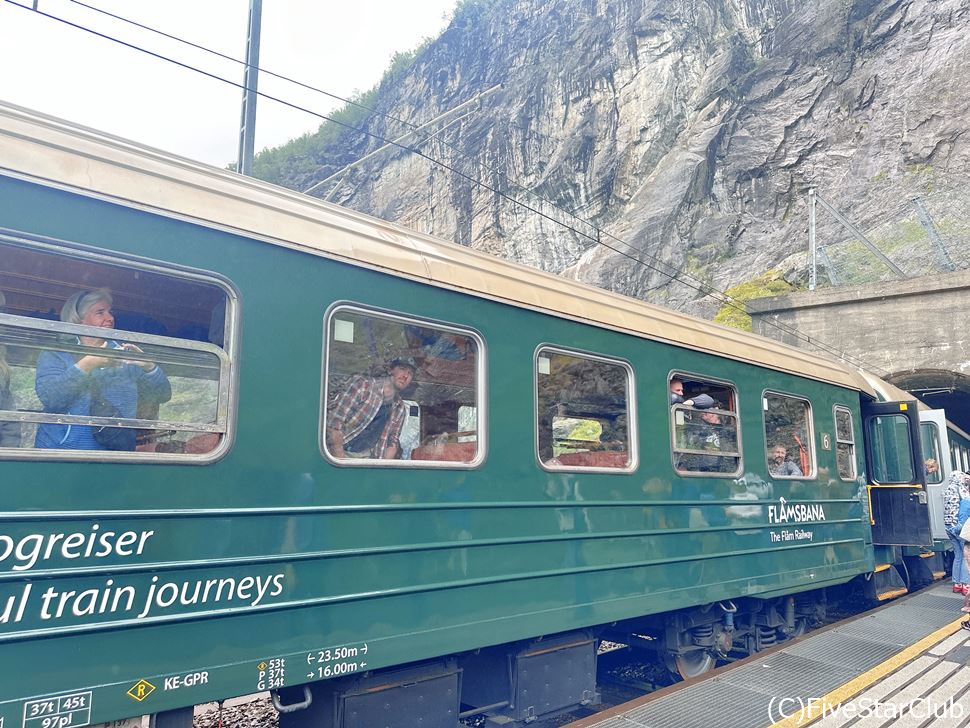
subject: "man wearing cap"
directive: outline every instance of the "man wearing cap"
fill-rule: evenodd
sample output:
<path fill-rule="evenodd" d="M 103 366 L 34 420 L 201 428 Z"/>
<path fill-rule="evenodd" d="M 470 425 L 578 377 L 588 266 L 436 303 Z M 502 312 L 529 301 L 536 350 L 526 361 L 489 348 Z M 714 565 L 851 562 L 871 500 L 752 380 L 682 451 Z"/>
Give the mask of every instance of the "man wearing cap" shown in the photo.
<path fill-rule="evenodd" d="M 340 458 L 364 458 L 393 459 L 398 456 L 400 449 L 399 437 L 407 414 L 407 408 L 401 395 L 412 383 L 416 369 L 413 358 L 395 358 L 388 364 L 388 376 L 376 378 L 357 376 L 352 379 L 347 388 L 337 399 L 332 411 L 328 416 L 327 433 L 329 448 L 333 456 Z"/>

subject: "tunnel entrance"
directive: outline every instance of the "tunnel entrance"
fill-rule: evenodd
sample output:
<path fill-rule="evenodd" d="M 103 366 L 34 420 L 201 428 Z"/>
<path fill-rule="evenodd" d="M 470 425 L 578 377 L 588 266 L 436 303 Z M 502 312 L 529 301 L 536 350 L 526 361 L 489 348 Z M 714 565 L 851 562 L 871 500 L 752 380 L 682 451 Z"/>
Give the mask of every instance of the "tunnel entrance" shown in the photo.
<path fill-rule="evenodd" d="M 970 376 L 943 369 L 921 369 L 899 372 L 887 377 L 887 381 L 902 389 L 910 392 L 930 407 L 936 409 L 945 409 L 949 420 L 966 432 L 970 433 Z"/>

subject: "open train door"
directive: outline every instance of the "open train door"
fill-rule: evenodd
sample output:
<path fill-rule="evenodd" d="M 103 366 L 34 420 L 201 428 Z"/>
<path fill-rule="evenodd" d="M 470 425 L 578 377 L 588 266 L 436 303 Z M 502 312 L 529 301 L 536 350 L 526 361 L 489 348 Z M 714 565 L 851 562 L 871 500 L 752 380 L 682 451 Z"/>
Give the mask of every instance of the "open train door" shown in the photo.
<path fill-rule="evenodd" d="M 907 402 L 871 402 L 862 404 L 863 426 L 868 479 L 868 491 L 873 543 L 883 545 L 932 545 L 927 492 L 922 464 L 917 401 Z"/>
<path fill-rule="evenodd" d="M 945 411 L 941 409 L 928 410 L 924 409 L 919 411 L 921 434 L 922 462 L 927 463 L 931 460 L 936 463 L 935 468 L 924 467 L 924 472 L 929 500 L 932 535 L 935 540 L 946 542 L 948 538 L 943 522 L 943 489 L 952 470 L 952 464 L 949 457 L 950 449 Z"/>

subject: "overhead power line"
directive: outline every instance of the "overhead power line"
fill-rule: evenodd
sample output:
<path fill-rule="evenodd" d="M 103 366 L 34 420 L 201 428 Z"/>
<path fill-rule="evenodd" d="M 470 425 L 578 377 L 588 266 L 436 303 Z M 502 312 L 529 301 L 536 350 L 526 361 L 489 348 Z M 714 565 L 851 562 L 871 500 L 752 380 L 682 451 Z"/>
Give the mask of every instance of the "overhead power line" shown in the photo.
<path fill-rule="evenodd" d="M 499 197 L 627 259 L 651 269 L 671 280 L 676 280 L 705 297 L 710 297 L 722 305 L 747 314 L 745 305 L 719 289 L 648 254 L 629 243 L 596 227 L 596 226 L 506 178 L 510 185 L 516 186 L 562 213 L 589 226 L 595 233 L 584 232 L 503 191 L 469 175 L 449 164 L 406 144 L 385 138 L 380 135 L 263 91 L 257 91 L 259 96 L 334 124 L 406 152 L 414 154 Z M 13 0 L 3 0 L 9 4 L 174 65 L 240 89 L 244 88 L 243 84 L 190 64 L 81 24 Z M 767 318 L 763 322 L 815 348 L 861 368 L 872 368 L 871 364 L 804 334 L 792 327 Z M 191 46 L 240 63 L 245 63 L 204 47 L 101 10 L 78 0 L 70 0 L 75 3 Z M 602 240 L 604 236 L 636 253 L 632 255 Z M 341 98 L 327 92 L 319 91 L 333 98 Z M 885 370 L 878 370 L 888 375 Z"/>
<path fill-rule="evenodd" d="M 515 198 L 507 198 L 512 202 L 555 222 L 569 230 L 603 246 L 612 249 L 601 241 L 601 235 L 605 234 L 616 242 L 654 261 L 655 265 L 650 265 L 640 258 L 636 260 L 661 274 L 689 285 L 693 289 L 707 296 L 720 292 L 705 282 L 670 265 L 624 241 L 600 230 L 596 225 L 513 180 L 503 173 L 490 167 L 458 147 L 442 140 L 443 144 L 463 157 L 468 158 L 485 171 L 498 176 L 510 186 L 517 189 L 590 228 L 594 234 L 581 233 L 573 227 L 535 210 Z M 248 67 L 247 61 L 239 59 L 180 37 L 96 7 L 80 0 L 68 0 L 74 4 L 111 18 L 243 66 Z M 258 67 L 259 72 L 299 86 L 398 123 L 418 132 L 431 121 L 420 125 L 399 118 L 355 101 L 340 96 L 281 74 Z M 271 99 L 357 132 L 386 142 L 382 149 L 397 147 L 420 155 L 432 162 L 455 172 L 448 164 L 419 152 L 416 148 L 402 146 L 404 140 L 411 136 L 406 134 L 396 140 L 388 141 L 363 129 L 338 121 L 327 116 L 259 92 Z M 113 37 L 102 34 L 82 26 L 76 26 L 85 30 L 188 68 L 194 68 Z M 198 69 L 200 73 L 237 86 L 235 82 Z M 554 139 L 533 130 L 523 130 L 528 134 Z M 484 183 L 474 180 L 469 180 L 491 191 L 497 191 Z M 304 192 L 311 193 L 327 179 L 315 184 Z M 493 88 L 479 94 L 479 98 L 494 92 Z M 63 22 L 71 23 L 55 16 L 48 16 Z M 438 117 L 454 113 L 458 107 Z M 685 279 L 692 281 L 697 285 L 691 286 Z M 421 141 L 426 141 L 432 137 L 427 136 Z M 358 159 L 355 164 L 359 164 L 364 159 Z M 662 266 L 667 270 L 662 270 L 656 266 Z"/>
<path fill-rule="evenodd" d="M 246 61 L 180 37 L 138 22 L 86 3 L 81 0 L 69 0 L 71 3 L 116 20 L 177 42 L 220 58 L 243 66 L 248 65 Z M 257 66 L 259 73 L 268 76 L 284 81 L 333 99 L 342 103 L 354 106 L 412 128 L 417 128 L 415 124 L 380 111 L 351 99 L 343 97 L 285 75 L 274 72 L 261 66 Z M 6 0 L 18 4 L 12 0 Z"/>

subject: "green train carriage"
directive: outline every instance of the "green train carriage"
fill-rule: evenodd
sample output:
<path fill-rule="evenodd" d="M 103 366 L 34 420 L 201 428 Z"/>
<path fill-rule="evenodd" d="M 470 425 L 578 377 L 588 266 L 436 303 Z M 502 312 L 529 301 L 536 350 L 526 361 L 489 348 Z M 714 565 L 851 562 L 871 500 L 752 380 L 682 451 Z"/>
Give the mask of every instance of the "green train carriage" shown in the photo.
<path fill-rule="evenodd" d="M 824 590 L 895 562 L 902 546 L 929 542 L 914 403 L 876 403 L 877 393 L 861 374 L 788 347 L 504 262 L 289 192 L 9 106 L 0 106 L 0 284 L 7 303 L 0 325 L 14 401 L 0 418 L 20 428 L 18 445 L 0 448 L 5 507 L 0 515 L 0 662 L 10 667 L 0 689 L 0 726 L 79 726 L 150 713 L 163 725 L 188 726 L 191 705 L 271 689 L 286 725 L 340 725 L 342 705 L 366 715 L 390 705 L 399 725 L 412 725 L 419 709 L 427 725 L 455 725 L 459 713 L 520 722 L 596 700 L 595 647 L 607 630 L 648 636 L 660 659 L 686 676 L 704 672 L 718 656 L 755 651 L 804 629 L 823 606 Z M 139 349 L 94 352 L 117 366 L 161 367 L 172 387 L 171 397 L 125 417 L 53 411 L 36 397 L 38 362 L 49 352 L 91 356 L 92 327 L 61 322 L 56 312 L 72 292 L 110 287 L 116 312 L 111 338 Z M 380 377 L 391 360 L 412 359 L 416 387 L 404 394 L 407 415 L 394 459 L 336 458 L 326 428 L 342 393 L 357 376 Z M 134 429 L 138 445 L 125 451 L 34 447 L 39 428 Z M 713 438 L 699 409 L 669 402 L 673 380 L 716 401 L 705 417 L 719 428 Z M 800 475 L 772 476 L 765 452 L 782 439 Z M 561 687 L 529 691 L 527 666 L 540 664 L 561 677 Z"/>

